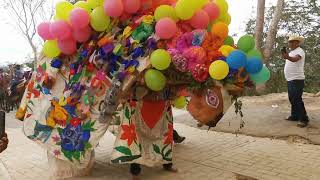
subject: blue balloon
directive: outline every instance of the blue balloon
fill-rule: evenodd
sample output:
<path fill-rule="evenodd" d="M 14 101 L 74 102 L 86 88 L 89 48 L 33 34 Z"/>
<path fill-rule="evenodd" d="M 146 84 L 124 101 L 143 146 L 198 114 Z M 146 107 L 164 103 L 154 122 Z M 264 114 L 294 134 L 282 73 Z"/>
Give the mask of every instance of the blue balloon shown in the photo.
<path fill-rule="evenodd" d="M 248 58 L 247 63 L 245 67 L 246 71 L 251 74 L 255 74 L 261 71 L 263 67 L 263 65 L 262 60 L 256 57 L 250 57 L 252 58 Z"/>
<path fill-rule="evenodd" d="M 246 54 L 242 51 L 238 50 L 234 50 L 236 51 L 231 52 L 227 58 L 227 62 L 230 68 L 235 69 L 239 69 L 246 66 L 247 62 L 247 58 Z"/>

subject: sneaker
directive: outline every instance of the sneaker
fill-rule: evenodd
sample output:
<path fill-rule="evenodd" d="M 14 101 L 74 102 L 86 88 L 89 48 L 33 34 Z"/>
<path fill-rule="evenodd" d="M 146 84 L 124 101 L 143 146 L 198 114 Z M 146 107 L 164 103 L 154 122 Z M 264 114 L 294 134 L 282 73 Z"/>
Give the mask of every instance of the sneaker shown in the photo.
<path fill-rule="evenodd" d="M 306 128 L 304 127 L 308 126 L 308 122 L 300 122 L 296 125 L 301 128 Z"/>
<path fill-rule="evenodd" d="M 187 138 L 179 136 L 179 138 L 175 139 L 174 138 L 174 143 L 179 144 L 183 142 L 183 141 Z"/>
<path fill-rule="evenodd" d="M 298 121 L 298 119 L 291 117 L 293 116 L 288 116 L 290 117 L 286 118 L 287 121 Z"/>

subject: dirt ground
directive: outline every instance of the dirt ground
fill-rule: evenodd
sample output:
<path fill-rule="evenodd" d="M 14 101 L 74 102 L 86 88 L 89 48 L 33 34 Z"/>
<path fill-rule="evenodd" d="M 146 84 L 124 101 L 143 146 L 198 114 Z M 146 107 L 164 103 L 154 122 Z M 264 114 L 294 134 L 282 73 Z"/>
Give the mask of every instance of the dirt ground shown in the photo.
<path fill-rule="evenodd" d="M 284 119 L 289 116 L 290 108 L 288 100 L 287 93 L 280 93 L 278 94 L 271 94 L 262 96 L 246 97 L 241 98 L 243 105 L 243 110 L 244 116 L 243 120 L 245 123 L 245 127 L 239 130 L 241 118 L 235 114 L 233 106 L 231 107 L 223 118 L 214 129 L 212 128 L 213 131 L 243 134 L 259 137 L 267 137 L 279 139 L 284 139 L 290 142 L 298 142 L 316 144 L 320 144 L 320 97 L 314 94 L 304 93 L 304 99 L 305 105 L 311 122 L 307 128 L 300 128 L 296 126 L 297 122 L 289 122 Z M 190 115 L 185 112 L 178 110 L 174 111 L 177 115 L 175 118 L 175 122 L 183 123 L 193 127 L 197 127 L 197 124 Z M 202 127 L 202 129 L 206 129 L 206 127 Z"/>

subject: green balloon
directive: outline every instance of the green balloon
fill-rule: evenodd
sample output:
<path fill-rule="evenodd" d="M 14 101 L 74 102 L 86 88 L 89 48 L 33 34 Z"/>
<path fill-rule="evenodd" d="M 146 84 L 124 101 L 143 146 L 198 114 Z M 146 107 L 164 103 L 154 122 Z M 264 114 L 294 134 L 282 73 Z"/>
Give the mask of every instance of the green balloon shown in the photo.
<path fill-rule="evenodd" d="M 225 45 L 233 46 L 234 44 L 234 39 L 230 36 L 229 36 L 225 39 L 224 44 Z"/>
<path fill-rule="evenodd" d="M 264 65 L 262 69 L 259 73 L 255 74 L 250 74 L 250 78 L 254 83 L 258 85 L 259 84 L 263 84 L 267 82 L 270 78 L 271 74 L 269 69 L 265 66 Z"/>
<path fill-rule="evenodd" d="M 251 50 L 255 47 L 255 41 L 253 36 L 249 35 L 244 35 L 246 36 L 242 36 L 239 40 L 237 44 L 237 47 L 241 50 L 245 52 L 247 52 Z"/>
<path fill-rule="evenodd" d="M 248 58 L 252 57 L 256 57 L 260 59 L 263 59 L 263 55 L 262 55 L 261 51 L 260 51 L 256 49 L 254 49 L 250 50 L 247 54 Z"/>
<path fill-rule="evenodd" d="M 151 69 L 146 72 L 144 77 L 145 81 L 146 84 L 148 88 L 154 91 L 160 91 L 165 87 L 166 83 L 166 77 L 159 71 L 157 70 Z"/>
<path fill-rule="evenodd" d="M 91 14 L 91 18 L 90 23 L 92 27 L 95 31 L 102 32 L 104 31 L 109 27 L 110 23 L 110 17 L 106 15 L 102 6 L 99 6 L 93 10 Z"/>
<path fill-rule="evenodd" d="M 171 61 L 171 57 L 169 53 L 166 50 L 162 49 L 156 49 L 151 55 L 150 60 L 153 67 L 159 70 L 163 70 L 167 69 L 170 65 Z"/>

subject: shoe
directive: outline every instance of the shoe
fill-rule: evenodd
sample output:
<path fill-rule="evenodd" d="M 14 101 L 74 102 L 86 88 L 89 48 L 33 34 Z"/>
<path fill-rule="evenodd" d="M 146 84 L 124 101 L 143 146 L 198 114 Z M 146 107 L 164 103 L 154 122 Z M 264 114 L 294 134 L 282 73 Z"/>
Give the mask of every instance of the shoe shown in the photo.
<path fill-rule="evenodd" d="M 183 141 L 187 138 L 179 136 L 179 138 L 175 139 L 174 138 L 174 143 L 179 144 L 183 142 Z"/>
<path fill-rule="evenodd" d="M 286 118 L 287 121 L 298 121 L 298 119 L 291 117 L 293 116 L 288 116 L 290 117 Z"/>
<path fill-rule="evenodd" d="M 300 122 L 296 125 L 301 128 L 306 128 L 304 127 L 308 126 L 308 122 Z"/>

